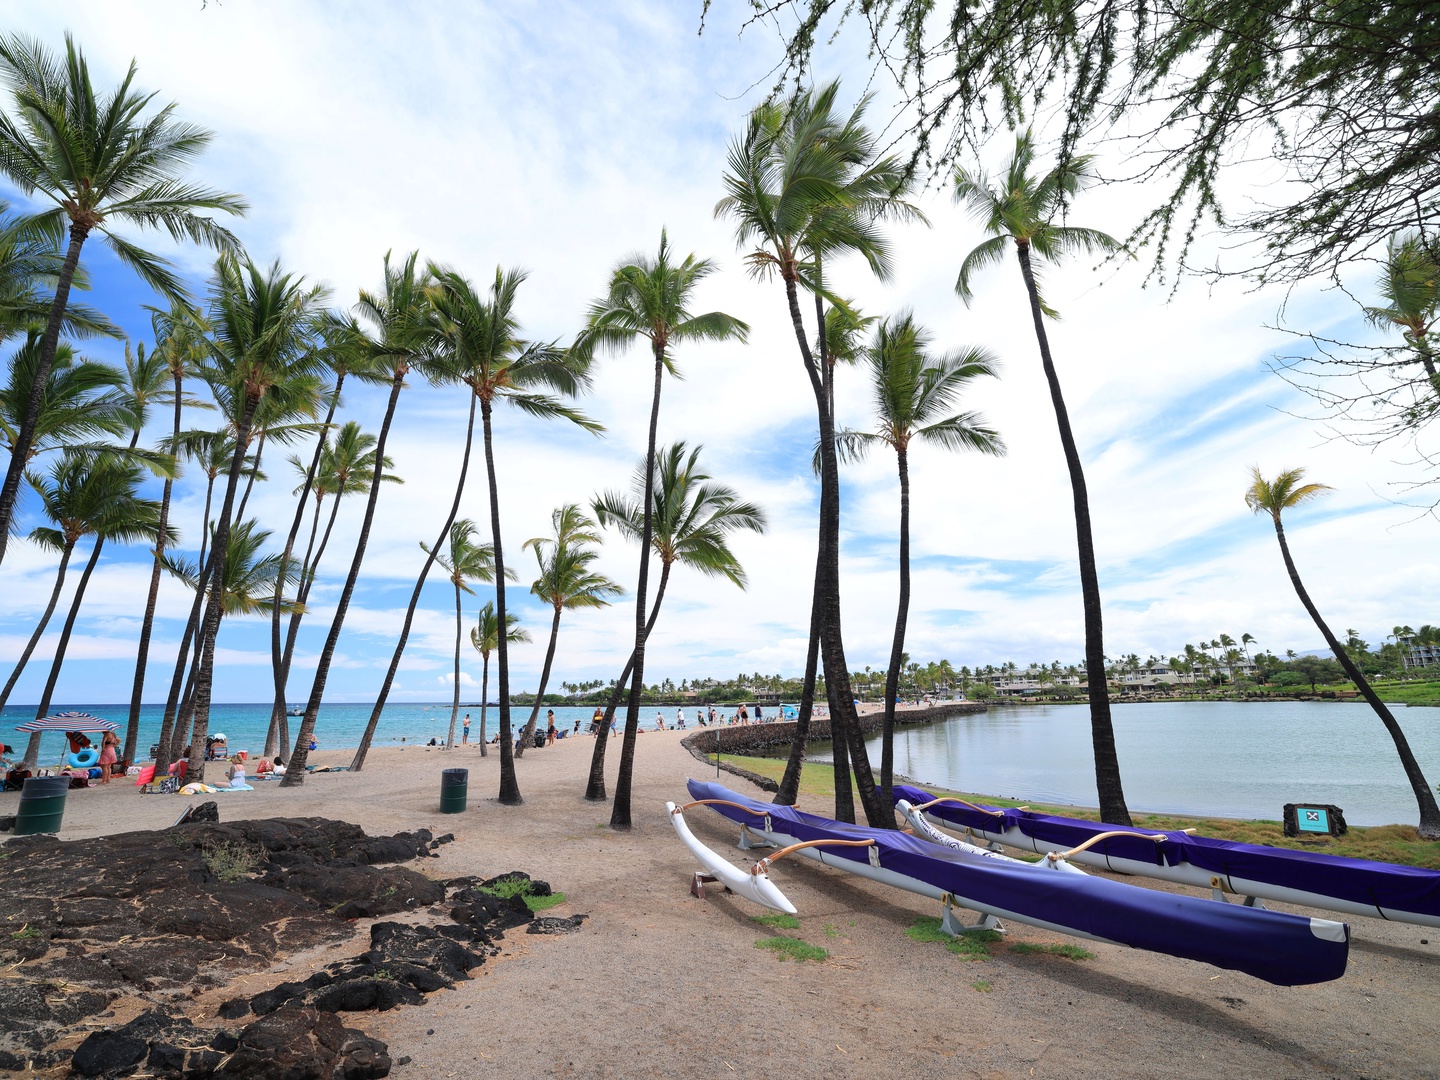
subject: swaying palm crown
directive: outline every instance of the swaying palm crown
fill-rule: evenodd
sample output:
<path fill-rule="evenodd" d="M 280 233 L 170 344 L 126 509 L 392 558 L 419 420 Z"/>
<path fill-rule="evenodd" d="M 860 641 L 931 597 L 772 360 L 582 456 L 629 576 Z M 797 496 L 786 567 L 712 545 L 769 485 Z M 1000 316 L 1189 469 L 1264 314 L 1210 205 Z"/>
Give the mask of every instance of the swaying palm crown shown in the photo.
<path fill-rule="evenodd" d="M 240 246 L 232 234 L 199 210 L 241 214 L 248 208 L 241 198 L 191 184 L 179 179 L 210 140 L 209 132 L 176 120 L 172 104 L 144 116 L 155 95 L 138 93 L 133 87 L 136 70 L 133 61 L 121 84 L 108 94 L 96 94 L 85 59 L 67 33 L 65 58 L 56 58 L 40 42 L 13 35 L 0 40 L 0 75 L 12 91 L 14 111 L 0 111 L 0 172 L 27 195 L 38 194 L 55 205 L 26 222 L 27 234 L 42 237 L 54 248 L 62 246 L 68 228 L 69 240 L 42 339 L 37 379 L 43 385 L 53 361 L 81 249 L 90 232 L 98 230 L 115 256 L 160 293 L 178 299 L 185 291 L 167 261 L 139 247 L 114 230 L 118 224 L 165 231 L 175 240 L 188 240 L 229 252 Z M 18 434 L 19 455 L 12 460 L 0 493 L 0 554 L 3 558 L 34 418 L 40 405 L 33 396 Z"/>
<path fill-rule="evenodd" d="M 488 708 L 488 667 L 491 654 L 498 648 L 500 634 L 499 621 L 494 602 L 487 600 L 478 613 L 477 625 L 470 630 L 471 644 L 482 657 L 482 686 L 481 717 L 478 740 L 482 756 L 488 756 L 486 731 Z M 532 640 L 528 631 L 518 625 L 520 619 L 514 614 L 507 611 L 505 620 L 507 625 L 506 644 L 528 643 Z"/>
<path fill-rule="evenodd" d="M 872 399 L 878 430 L 872 433 L 845 430 L 837 433 L 837 442 L 848 456 L 863 454 L 872 445 L 885 444 L 898 451 L 906 450 L 915 438 L 953 451 L 970 450 L 993 455 L 1004 454 L 1004 440 L 973 411 L 954 413 L 957 400 L 975 379 L 997 375 L 996 359 L 982 348 L 970 348 L 936 356 L 930 355 L 931 335 L 914 321 L 913 313 L 906 311 L 879 324 L 872 343 L 859 354 L 870 375 Z"/>
<path fill-rule="evenodd" d="M 469 582 L 492 582 L 494 578 L 493 545 L 476 542 L 476 530 L 474 522 L 467 518 L 452 523 L 449 532 L 449 542 L 445 550 L 437 554 L 436 560 L 445 570 L 452 585 L 464 593 L 474 595 Z M 422 541 L 420 545 L 428 554 L 430 547 Z"/>
<path fill-rule="evenodd" d="M 61 448 L 100 449 L 106 444 L 95 441 L 102 436 L 118 436 L 132 430 L 133 417 L 122 389 L 122 377 L 113 367 L 76 357 L 69 345 L 62 342 L 40 393 L 41 406 L 33 426 L 33 434 L 27 453 L 27 464 L 40 454 Z M 39 369 L 39 334 L 32 331 L 11 357 L 7 381 L 0 389 L 0 445 L 12 455 Z"/>
<path fill-rule="evenodd" d="M 0 342 L 32 327 L 45 327 L 53 304 L 53 292 L 63 269 L 63 257 L 48 238 L 36 235 L 27 225 L 28 219 L 11 216 L 9 203 L 0 197 Z M 101 336 L 121 339 L 125 333 L 102 313 L 86 305 L 70 301 L 67 305 L 60 327 L 61 333 L 74 338 Z M 91 282 L 82 267 L 76 267 L 71 288 L 88 289 Z"/>
<path fill-rule="evenodd" d="M 1390 238 L 1386 259 L 1377 282 L 1377 292 L 1387 303 L 1383 306 L 1365 307 L 1366 320 L 1380 328 L 1398 327 L 1408 345 L 1416 350 L 1418 358 L 1432 380 L 1437 374 L 1429 333 L 1440 311 L 1440 266 L 1422 237 L 1413 232 Z"/>
<path fill-rule="evenodd" d="M 271 536 L 271 531 L 261 529 L 256 519 L 248 519 L 233 526 L 227 539 L 227 555 L 224 563 L 223 612 L 225 616 L 255 615 L 269 609 L 273 603 L 280 574 L 280 558 L 276 554 L 261 556 L 260 552 Z M 190 589 L 196 588 L 199 581 L 198 563 L 168 556 L 165 560 L 166 569 Z M 282 600 L 282 610 L 293 612 L 302 608 L 296 602 Z M 285 585 L 293 584 L 298 576 L 293 572 L 286 575 Z M 206 590 L 213 591 L 213 585 L 208 585 Z"/>
<path fill-rule="evenodd" d="M 708 482 L 713 478 L 698 465 L 702 445 L 690 449 L 682 439 L 657 452 L 657 466 L 652 487 L 652 549 L 666 569 L 677 562 L 708 576 L 723 576 L 743 589 L 747 582 L 745 571 L 727 543 L 728 534 L 743 529 L 763 534 L 767 525 L 764 510 L 755 504 L 741 501 L 735 491 L 727 485 Z M 638 542 L 643 534 L 644 461 L 638 464 L 632 480 L 632 495 L 609 491 L 596 498 L 592 505 L 600 525 L 616 527 L 627 539 Z"/>
<path fill-rule="evenodd" d="M 1317 483 L 1301 483 L 1306 469 L 1300 468 L 1282 471 L 1273 480 L 1266 480 L 1257 467 L 1252 469 L 1252 482 L 1245 495 L 1246 504 L 1253 512 L 1269 514 L 1274 522 L 1280 523 L 1282 512 L 1318 497 L 1333 489 L 1328 485 Z"/>
<path fill-rule="evenodd" d="M 1070 253 L 1107 254 L 1123 250 L 1121 243 L 1102 231 L 1057 223 L 1071 200 L 1091 180 L 1092 155 L 1075 155 L 1037 180 L 1032 175 L 1037 156 L 1030 132 L 1019 136 L 1002 180 L 995 186 L 983 172 L 956 171 L 954 195 L 957 202 L 966 204 L 992 238 L 973 249 L 963 260 L 955 290 L 968 304 L 972 298 L 971 281 L 976 272 L 1003 261 L 1009 240 L 1051 263 Z M 1041 310 L 1052 319 L 1059 315 L 1041 298 Z"/>
<path fill-rule="evenodd" d="M 609 598 L 623 594 L 623 588 L 589 568 L 600 553 L 593 545 L 602 542 L 593 522 L 576 504 L 567 504 L 552 511 L 552 536 L 528 539 L 522 547 L 533 550 L 540 575 L 532 584 L 530 592 L 550 605 L 557 611 L 609 606 Z"/>

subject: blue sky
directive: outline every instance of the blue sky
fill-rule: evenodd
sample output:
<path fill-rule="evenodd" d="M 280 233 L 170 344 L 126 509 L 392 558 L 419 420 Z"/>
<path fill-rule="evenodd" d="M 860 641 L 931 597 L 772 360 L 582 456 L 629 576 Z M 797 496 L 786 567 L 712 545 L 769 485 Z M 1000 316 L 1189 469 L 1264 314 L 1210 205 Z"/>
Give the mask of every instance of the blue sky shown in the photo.
<path fill-rule="evenodd" d="M 58 46 L 74 29 L 100 85 L 111 85 L 133 56 L 143 85 L 216 134 L 197 179 L 247 196 L 254 210 L 235 227 L 252 254 L 328 284 L 343 304 L 378 279 L 383 253 L 413 250 L 483 280 L 499 265 L 528 268 L 520 309 L 529 336 L 569 340 L 618 257 L 655 246 L 663 225 L 675 246 L 719 262 L 698 301 L 752 323 L 750 344 L 699 347 L 677 356 L 687 378 L 666 383 L 660 437 L 701 442 L 711 472 L 769 511 L 770 532 L 735 542 L 751 579 L 747 591 L 677 572 L 649 657 L 651 678 L 801 670 L 814 554 L 813 410 L 778 287 L 746 277 L 728 224 L 713 218 L 727 142 L 771 80 L 773 38 L 735 33 L 744 5 L 718 3 L 704 37 L 697 37 L 698 4 L 486 4 L 463 9 L 378 4 L 346 10 L 299 2 L 12 4 L 8 27 Z M 1048 272 L 1053 346 L 1089 476 L 1110 654 L 1177 652 L 1186 642 L 1248 632 L 1276 651 L 1320 643 L 1285 581 L 1270 527 L 1241 502 L 1251 463 L 1270 473 L 1301 463 L 1337 490 L 1289 527 L 1300 569 L 1330 621 L 1377 641 L 1395 624 L 1437 621 L 1434 523 L 1391 501 L 1414 471 L 1394 456 L 1326 438 L 1309 402 L 1268 369 L 1294 341 L 1267 328 L 1281 317 L 1294 329 L 1362 336 L 1351 301 L 1337 291 L 1247 292 L 1237 285 L 1146 287 L 1144 260 L 1097 271 L 1082 260 Z M 1082 630 L 1068 485 L 1018 275 L 1010 262 L 984 275 L 968 309 L 952 293 L 960 258 L 983 237 L 938 189 L 919 197 L 932 226 L 894 233 L 895 279 L 879 284 L 857 264 L 835 267 L 841 292 L 875 315 L 912 307 L 941 347 L 983 344 L 1002 359 L 1001 377 L 977 388 L 971 400 L 1007 438 L 1009 456 L 985 460 L 919 449 L 913 454 L 915 586 L 909 652 L 971 664 L 1079 658 Z M 466 400 L 419 384 L 404 393 L 390 449 L 406 485 L 386 490 L 328 693 L 337 700 L 367 700 L 379 685 L 426 542 L 434 542 L 453 492 Z M 505 541 L 521 575 L 521 611 L 538 641 L 514 654 L 516 686 L 535 685 L 549 616 L 524 595 L 534 569 L 520 542 L 545 531 L 552 507 L 625 484 L 642 447 L 650 378 L 641 354 L 604 358 L 584 409 L 608 426 L 604 439 L 502 410 L 496 422 Z M 850 666 L 883 665 L 894 615 L 897 500 L 893 457 L 880 454 L 845 472 L 842 570 Z M 56 700 L 125 700 L 149 567 L 140 552 L 106 551 L 80 619 Z M 448 697 L 454 624 L 448 584 L 428 585 L 394 698 L 423 701 Z M 554 681 L 615 677 L 633 612 L 625 599 L 608 610 L 566 616 Z M 54 560 L 23 543 L 6 558 L 0 663 L 17 657 L 52 587 Z M 217 700 L 255 701 L 269 684 L 266 625 L 237 619 L 223 627 Z M 289 696 L 303 701 L 358 525 L 359 503 L 344 509 L 303 637 Z M 146 290 L 91 243 L 92 302 L 144 342 Z M 146 698 L 162 699 L 189 600 L 166 582 Z M 1119 187 L 1094 190 L 1076 206 L 1076 219 L 1124 236 L 1148 193 Z M 283 534 L 292 513 L 288 466 L 267 457 L 270 479 L 251 500 L 262 521 Z M 819 73 L 860 94 L 868 72 L 863 57 L 832 48 Z M 858 373 L 844 373 L 838 395 L 842 423 L 865 425 L 868 404 Z M 374 431 L 384 402 L 374 390 L 348 389 L 342 415 Z M 196 538 L 203 490 L 192 473 L 178 486 L 177 523 Z M 637 552 L 612 537 L 600 568 L 631 589 Z M 55 635 L 43 642 L 12 700 L 37 699 Z M 157 241 L 203 289 L 208 254 Z M 482 471 L 473 468 L 461 514 L 488 521 Z M 466 644 L 462 682 L 478 691 L 480 662 Z M 118 359 L 118 346 L 94 345 L 91 355 Z M 991 170 L 1005 154 L 1002 139 L 988 149 Z"/>

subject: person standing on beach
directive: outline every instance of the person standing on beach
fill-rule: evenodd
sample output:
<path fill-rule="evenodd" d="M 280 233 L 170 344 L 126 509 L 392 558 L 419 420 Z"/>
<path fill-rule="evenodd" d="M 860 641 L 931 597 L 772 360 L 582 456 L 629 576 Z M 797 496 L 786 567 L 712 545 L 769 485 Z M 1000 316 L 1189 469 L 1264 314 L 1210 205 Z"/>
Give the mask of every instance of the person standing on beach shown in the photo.
<path fill-rule="evenodd" d="M 462 739 L 462 745 L 468 744 L 468 739 L 470 731 L 471 721 L 470 715 L 467 711 L 463 720 Z"/>

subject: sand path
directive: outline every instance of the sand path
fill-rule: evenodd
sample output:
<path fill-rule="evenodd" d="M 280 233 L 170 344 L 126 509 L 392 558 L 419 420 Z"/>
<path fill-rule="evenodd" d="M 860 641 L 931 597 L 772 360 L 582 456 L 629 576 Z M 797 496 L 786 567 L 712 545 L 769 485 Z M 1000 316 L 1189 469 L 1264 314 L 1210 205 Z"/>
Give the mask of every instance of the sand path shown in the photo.
<path fill-rule="evenodd" d="M 750 920 L 759 909 L 724 893 L 702 902 L 687 893 L 693 863 L 664 818 L 663 801 L 684 799 L 684 777 L 708 774 L 678 743 L 682 733 L 649 733 L 639 739 L 632 832 L 618 835 L 605 827 L 610 808 L 581 798 L 593 742 L 585 737 L 528 754 L 518 762 L 523 807 L 497 804 L 498 756 L 419 748 L 375 750 L 364 774 L 315 774 L 302 788 L 217 796 L 223 818 L 318 815 L 357 821 L 372 833 L 425 827 L 457 838 L 420 869 L 439 877 L 525 870 L 569 895 L 554 914 L 590 913 L 582 932 L 560 939 L 511 934 L 502 956 L 483 966 L 475 980 L 434 996 L 426 1006 L 354 1018 L 412 1062 L 395 1070 L 396 1077 L 709 1077 L 742 1074 L 784 1078 L 955 1077 L 1440 1077 L 1440 930 L 1353 918 L 1349 973 L 1341 980 L 1315 987 L 1281 989 L 1237 973 L 1115 946 L 1091 944 L 1095 959 L 1080 961 L 999 951 L 990 961 L 970 962 L 903 934 L 918 916 L 939 914 L 930 901 L 802 861 L 787 859 L 774 876 L 801 912 L 799 937 L 831 950 L 826 963 L 787 962 L 754 944 L 772 932 Z M 168 825 L 185 805 L 179 797 L 139 796 L 126 784 L 71 795 L 62 839 Z M 439 769 L 457 765 L 470 768 L 470 804 L 463 816 L 438 814 Z M 698 836 L 743 865 L 732 826 L 704 810 L 688 815 Z M 1009 941 L 1061 941 L 1060 936 L 1012 925 Z M 311 758 L 321 765 L 348 763 L 348 753 L 322 750 Z M 612 788 L 619 739 L 609 749 Z M 727 774 L 723 782 L 740 791 L 749 786 Z"/>

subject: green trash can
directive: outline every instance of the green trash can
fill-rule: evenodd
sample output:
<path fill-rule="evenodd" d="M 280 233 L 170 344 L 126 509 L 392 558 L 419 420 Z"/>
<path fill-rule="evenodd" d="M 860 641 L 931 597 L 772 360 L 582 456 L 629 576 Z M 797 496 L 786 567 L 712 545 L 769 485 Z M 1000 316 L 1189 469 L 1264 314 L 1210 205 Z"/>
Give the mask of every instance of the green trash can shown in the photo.
<path fill-rule="evenodd" d="M 30 777 L 25 780 L 19 799 L 15 830 L 17 835 L 44 833 L 58 833 L 61 827 L 70 780 L 69 776 L 55 777 Z"/>
<path fill-rule="evenodd" d="M 442 771 L 440 807 L 440 813 L 462 813 L 466 808 L 468 789 L 468 768 L 447 768 Z"/>

